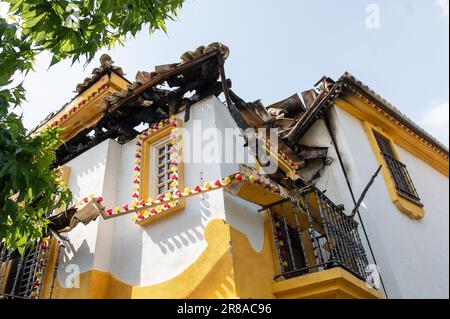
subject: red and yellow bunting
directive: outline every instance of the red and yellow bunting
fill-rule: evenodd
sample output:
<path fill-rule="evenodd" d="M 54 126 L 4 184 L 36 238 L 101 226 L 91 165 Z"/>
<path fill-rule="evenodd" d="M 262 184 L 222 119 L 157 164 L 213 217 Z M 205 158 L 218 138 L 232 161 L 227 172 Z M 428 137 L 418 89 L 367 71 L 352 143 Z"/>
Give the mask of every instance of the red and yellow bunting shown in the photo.
<path fill-rule="evenodd" d="M 109 86 L 105 84 L 101 86 L 95 91 L 94 91 L 89 95 L 81 99 L 80 102 L 61 115 L 58 119 L 55 120 L 49 125 L 53 127 L 58 126 L 62 124 L 74 114 L 76 113 L 84 107 L 90 101 L 95 98 L 104 91 L 108 90 Z"/>

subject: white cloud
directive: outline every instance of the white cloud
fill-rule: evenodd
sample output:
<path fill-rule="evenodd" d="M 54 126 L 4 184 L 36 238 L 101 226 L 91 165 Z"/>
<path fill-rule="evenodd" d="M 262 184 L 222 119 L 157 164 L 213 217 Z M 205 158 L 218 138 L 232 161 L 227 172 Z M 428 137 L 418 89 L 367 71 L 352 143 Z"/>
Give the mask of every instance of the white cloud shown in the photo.
<path fill-rule="evenodd" d="M 433 136 L 439 140 L 448 147 L 449 143 L 449 102 L 447 101 L 437 104 L 435 104 L 425 112 L 419 124 Z"/>
<path fill-rule="evenodd" d="M 449 16 L 449 0 L 436 0 L 437 4 L 440 8 L 443 16 L 448 18 Z"/>

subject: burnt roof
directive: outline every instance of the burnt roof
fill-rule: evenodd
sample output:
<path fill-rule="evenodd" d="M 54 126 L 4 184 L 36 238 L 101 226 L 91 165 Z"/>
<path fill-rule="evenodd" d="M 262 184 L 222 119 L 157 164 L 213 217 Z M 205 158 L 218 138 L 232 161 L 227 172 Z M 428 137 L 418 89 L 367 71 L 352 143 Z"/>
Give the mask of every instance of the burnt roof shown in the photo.
<path fill-rule="evenodd" d="M 196 50 L 183 53 L 180 57 L 180 62 L 170 64 L 155 66 L 155 71 L 151 72 L 142 71 L 138 71 L 135 77 L 135 81 L 131 82 L 123 76 L 125 75 L 122 68 L 114 65 L 111 57 L 107 54 L 103 54 L 100 58 L 100 66 L 93 69 L 90 76 L 85 78 L 82 82 L 77 84 L 74 92 L 78 94 L 72 99 L 56 110 L 50 113 L 34 128 L 30 132 L 30 134 L 34 133 L 42 126 L 49 121 L 81 94 L 98 81 L 102 76 L 113 72 L 125 80 L 130 83 L 126 89 L 122 91 L 113 93 L 105 97 L 106 104 L 115 110 L 121 104 L 128 100 L 129 98 L 138 94 L 149 87 L 158 83 L 161 79 L 165 78 L 168 72 L 172 72 L 176 73 L 180 68 L 185 69 L 189 68 L 193 63 L 188 62 L 196 62 L 202 59 L 204 60 L 215 54 L 216 51 L 220 52 L 225 60 L 229 55 L 229 48 L 217 41 L 206 46 L 199 46 Z M 140 99 L 140 102 L 146 103 L 147 101 Z"/>
<path fill-rule="evenodd" d="M 348 72 L 345 72 L 338 81 L 334 81 L 324 76 L 318 83 L 322 83 L 321 87 L 317 96 L 314 101 L 305 113 L 298 120 L 293 128 L 286 136 L 292 144 L 298 143 L 301 138 L 317 119 L 323 115 L 334 103 L 337 98 L 342 94 L 347 94 L 350 88 L 357 91 L 380 107 L 399 122 L 416 134 L 422 138 L 427 142 L 441 151 L 448 157 L 449 153 L 449 149 L 404 114 L 397 108 L 370 88 L 370 87 L 358 80 Z"/>
<path fill-rule="evenodd" d="M 100 66 L 93 69 L 90 76 L 85 78 L 84 81 L 76 85 L 76 88 L 74 92 L 80 94 L 87 90 L 88 88 L 100 79 L 104 75 L 113 72 L 122 77 L 124 77 L 125 74 L 122 69 L 123 68 L 113 65 L 114 62 L 108 54 L 104 54 L 99 58 Z"/>
<path fill-rule="evenodd" d="M 156 66 L 153 72 L 140 71 L 136 73 L 135 81 L 129 84 L 126 89 L 105 96 L 106 110 L 100 123 L 95 127 L 102 138 L 88 138 L 86 134 L 95 128 L 91 126 L 70 140 L 66 142 L 67 148 L 76 149 L 71 155 L 60 160 L 65 161 L 86 150 L 105 138 L 119 138 L 119 142 L 127 142 L 138 133 L 132 128 L 139 122 L 151 122 L 174 114 L 208 94 L 218 95 L 223 92 L 223 83 L 219 80 L 220 66 L 230 53 L 228 47 L 220 43 L 216 42 L 206 46 L 200 46 L 196 50 L 183 53 L 180 58 L 180 62 Z M 441 151 L 448 155 L 448 149 L 387 101 L 349 73 L 345 72 L 337 82 L 324 75 L 316 84 L 316 88 L 303 94 L 303 102 L 297 94 L 267 107 L 259 101 L 248 103 L 241 100 L 232 91 L 234 108 L 229 108 L 231 112 L 240 113 L 238 124 L 256 127 L 279 127 L 279 138 L 286 142 L 285 151 L 292 154 L 296 152 L 299 140 L 314 123 L 325 114 L 339 96 L 353 90 L 358 91 L 416 134 Z M 78 95 L 86 90 L 105 74 L 113 72 L 123 78 L 124 74 L 122 69 L 116 66 L 109 55 L 102 55 L 99 67 L 93 69 L 92 74 L 75 87 Z M 197 91 L 193 97 L 186 99 L 183 94 L 190 91 Z M 39 126 L 52 119 L 59 111 L 50 114 Z M 225 86 L 232 86 L 228 79 Z M 109 133 L 101 133 L 102 130 Z"/>
<path fill-rule="evenodd" d="M 87 126 L 80 132 L 66 141 L 57 151 L 57 159 L 54 165 L 61 165 L 103 141 L 109 138 L 115 139 L 120 143 L 125 143 L 131 140 L 139 133 L 135 128 L 142 123 L 151 124 L 178 113 L 205 97 L 222 93 L 224 85 L 220 79 L 220 65 L 230 52 L 227 47 L 219 43 L 214 43 L 208 46 L 202 46 L 193 51 L 188 51 L 181 56 L 181 62 L 156 67 L 154 72 L 147 72 L 141 71 L 137 73 L 136 80 L 121 91 L 105 96 L 106 107 L 99 121 L 94 124 Z M 227 88 L 232 84 L 229 80 L 225 80 Z M 196 92 L 192 95 L 185 95 L 189 92 Z"/>
<path fill-rule="evenodd" d="M 90 76 L 85 78 L 83 82 L 77 84 L 74 93 L 77 93 L 70 101 L 66 103 L 56 110 L 50 113 L 35 127 L 31 130 L 29 134 L 36 132 L 39 128 L 49 121 L 54 117 L 69 104 L 74 100 L 81 94 L 94 84 L 104 75 L 109 74 L 113 72 L 129 82 L 124 76 L 125 74 L 121 67 L 113 65 L 114 62 L 108 54 L 104 54 L 99 58 L 100 66 L 93 69 Z"/>

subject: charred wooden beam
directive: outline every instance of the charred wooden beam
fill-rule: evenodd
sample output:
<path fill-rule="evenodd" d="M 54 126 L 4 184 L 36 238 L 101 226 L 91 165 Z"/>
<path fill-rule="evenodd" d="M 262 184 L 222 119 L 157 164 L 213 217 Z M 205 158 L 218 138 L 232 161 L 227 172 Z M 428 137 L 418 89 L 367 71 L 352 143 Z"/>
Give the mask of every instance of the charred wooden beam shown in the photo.
<path fill-rule="evenodd" d="M 315 99 L 314 103 L 308 109 L 300 118 L 297 123 L 288 134 L 287 137 L 291 145 L 296 145 L 309 128 L 315 123 L 315 121 L 321 118 L 328 113 L 328 111 L 334 103 L 335 100 L 342 91 L 342 83 L 336 83 L 330 89 L 326 91 L 322 91 L 319 96 Z"/>
<path fill-rule="evenodd" d="M 134 128 L 142 123 L 152 124 L 179 112 L 187 104 L 191 105 L 210 95 L 220 95 L 223 91 L 224 84 L 218 80 L 220 74 L 219 69 L 219 62 L 215 55 L 219 52 L 213 51 L 198 59 L 178 66 L 168 66 L 166 72 L 156 76 L 144 84 L 137 83 L 132 85 L 125 91 L 117 93 L 110 102 L 100 121 L 96 124 L 87 128 L 61 146 L 57 151 L 57 158 L 54 165 L 61 165 L 98 144 L 109 138 L 115 139 L 120 143 L 125 143 L 133 139 L 139 133 Z M 188 98 L 184 96 L 190 91 L 196 94 Z M 231 81 L 227 80 L 225 87 L 231 87 Z"/>
<path fill-rule="evenodd" d="M 120 107 L 120 105 L 127 103 L 135 97 L 141 94 L 149 88 L 153 87 L 161 83 L 174 76 L 178 76 L 182 74 L 187 75 L 192 68 L 214 57 L 218 54 L 221 54 L 219 50 L 212 50 L 201 57 L 193 60 L 189 62 L 183 64 L 165 73 L 158 75 L 153 79 L 135 90 L 133 92 L 122 99 L 117 103 L 116 107 Z"/>
<path fill-rule="evenodd" d="M 152 124 L 168 117 L 170 105 L 172 105 L 172 112 L 177 112 L 188 103 L 192 105 L 205 98 L 212 95 L 219 96 L 222 92 L 222 84 L 218 80 L 205 86 L 200 80 L 194 84 L 184 88 L 180 88 L 171 92 L 149 107 L 143 107 L 137 103 L 125 104 L 115 111 L 110 113 L 105 113 L 104 117 L 95 125 L 84 130 L 61 146 L 56 152 L 57 156 L 54 166 L 62 165 L 67 162 L 105 140 L 110 138 L 115 139 L 120 143 L 127 143 L 140 133 L 133 128 L 142 123 Z M 195 90 L 196 94 L 190 98 L 185 98 L 184 95 L 188 90 Z M 228 85 L 231 86 L 231 81 L 227 80 Z M 147 91 L 143 94 L 149 93 Z"/>

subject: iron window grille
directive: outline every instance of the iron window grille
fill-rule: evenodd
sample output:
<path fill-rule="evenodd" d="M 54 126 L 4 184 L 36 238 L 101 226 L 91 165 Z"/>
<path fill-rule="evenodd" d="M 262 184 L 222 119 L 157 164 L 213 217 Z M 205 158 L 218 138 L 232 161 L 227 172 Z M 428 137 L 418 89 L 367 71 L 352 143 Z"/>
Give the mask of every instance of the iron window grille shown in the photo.
<path fill-rule="evenodd" d="M 389 170 L 391 176 L 394 182 L 397 192 L 401 195 L 416 202 L 420 203 L 420 198 L 415 187 L 405 164 L 404 164 L 398 160 L 389 141 L 378 133 L 374 132 L 374 135 L 383 157 Z"/>
<path fill-rule="evenodd" d="M 171 165 L 170 154 L 170 147 L 171 149 L 170 141 L 167 137 L 153 146 L 154 158 L 154 162 L 153 164 L 155 168 L 154 175 L 150 178 L 154 178 L 154 186 L 155 184 L 154 193 L 155 195 L 159 195 L 164 194 L 172 189 L 171 185 L 173 172 L 172 173 L 170 169 Z"/>

